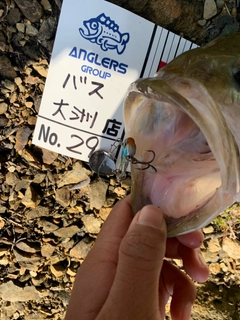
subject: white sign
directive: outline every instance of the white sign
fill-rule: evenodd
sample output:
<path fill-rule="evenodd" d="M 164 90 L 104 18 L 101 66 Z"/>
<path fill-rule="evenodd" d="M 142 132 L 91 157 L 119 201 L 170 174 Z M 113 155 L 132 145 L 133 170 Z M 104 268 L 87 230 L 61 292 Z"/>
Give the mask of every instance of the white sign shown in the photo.
<path fill-rule="evenodd" d="M 114 141 L 124 138 L 124 128 L 122 112 L 123 106 L 123 101 L 130 83 L 141 77 L 153 76 L 159 68 L 163 66 L 181 53 L 197 46 L 196 45 L 124 9 L 103 0 L 64 0 L 63 3 L 49 69 L 43 96 L 33 139 L 33 143 L 41 147 L 72 157 L 85 161 L 88 161 L 90 155 L 97 149 L 109 150 Z"/>

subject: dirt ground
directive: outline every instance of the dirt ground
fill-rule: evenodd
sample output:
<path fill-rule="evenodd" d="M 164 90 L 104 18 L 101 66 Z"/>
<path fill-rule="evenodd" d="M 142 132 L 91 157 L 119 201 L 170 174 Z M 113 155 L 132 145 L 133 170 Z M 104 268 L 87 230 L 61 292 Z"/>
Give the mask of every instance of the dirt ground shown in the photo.
<path fill-rule="evenodd" d="M 34 146 L 31 141 L 44 88 L 61 6 L 61 0 L 0 0 L 0 150 L 0 189 L 0 316 L 1 320 L 18 319 L 30 320 L 39 319 L 63 319 L 77 270 L 89 251 L 112 207 L 120 199 L 130 193 L 131 183 L 130 175 L 120 183 L 114 179 L 104 180 L 92 173 L 87 164 Z M 196 302 L 192 314 L 192 320 L 240 320 L 240 204 L 235 204 L 203 230 L 205 237 L 202 252 L 212 272 L 206 284 L 196 284 L 198 290 Z M 206 7 L 205 0 L 153 1 L 125 1 L 111 1 L 201 45 L 218 36 L 239 29 L 240 14 L 239 1 L 224 1 L 216 0 L 215 7 Z M 86 187 L 76 190 L 69 190 L 69 186 L 73 185 L 90 177 L 90 182 Z M 172 262 L 182 268 L 179 260 Z M 166 318 L 170 320 L 168 312 Z"/>

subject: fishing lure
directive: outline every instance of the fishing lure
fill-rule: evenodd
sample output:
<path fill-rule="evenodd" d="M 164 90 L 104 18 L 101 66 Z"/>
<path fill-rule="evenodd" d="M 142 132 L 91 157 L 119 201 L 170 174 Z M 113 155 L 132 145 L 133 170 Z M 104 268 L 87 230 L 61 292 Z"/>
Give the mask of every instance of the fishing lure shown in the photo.
<path fill-rule="evenodd" d="M 156 172 L 156 168 L 151 164 L 155 158 L 155 152 L 152 150 L 147 150 L 145 151 L 150 152 L 154 155 L 150 161 L 140 161 L 135 158 L 136 146 L 135 142 L 133 138 L 129 137 L 123 142 L 117 139 L 111 147 L 109 151 L 102 150 L 98 150 L 92 153 L 89 160 L 89 165 L 91 169 L 99 175 L 107 176 L 111 176 L 115 175 L 118 181 L 122 180 L 126 177 L 127 169 L 130 163 L 138 165 L 138 164 L 142 165 L 146 165 L 146 167 L 136 168 L 139 170 L 145 170 L 151 167 Z M 120 146 L 122 146 L 120 164 L 118 168 L 116 168 L 116 160 L 114 156 L 113 157 L 114 151 Z M 116 146 L 116 142 L 118 143 Z"/>
<path fill-rule="evenodd" d="M 126 176 L 127 169 L 129 165 L 129 164 L 134 158 L 134 156 L 136 152 L 136 147 L 135 142 L 133 138 L 128 138 L 123 142 L 122 146 L 121 159 L 119 168 L 116 171 L 116 176 L 117 180 L 123 180 Z"/>

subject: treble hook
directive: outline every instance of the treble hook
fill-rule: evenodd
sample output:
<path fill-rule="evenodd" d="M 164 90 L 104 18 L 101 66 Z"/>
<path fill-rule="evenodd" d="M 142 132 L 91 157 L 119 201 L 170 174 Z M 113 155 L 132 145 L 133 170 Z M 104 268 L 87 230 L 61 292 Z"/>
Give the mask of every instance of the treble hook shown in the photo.
<path fill-rule="evenodd" d="M 119 169 L 116 170 L 116 176 L 118 180 L 123 180 L 126 176 L 127 166 L 128 168 L 129 163 L 135 164 L 146 165 L 146 167 L 142 168 L 136 168 L 139 170 L 146 170 L 151 167 L 155 172 L 157 172 L 156 168 L 152 165 L 150 164 L 154 161 L 155 157 L 155 152 L 152 150 L 147 150 L 145 151 L 150 152 L 154 155 L 150 161 L 140 161 L 134 157 L 134 156 L 136 152 L 136 147 L 135 142 L 133 138 L 128 138 L 123 142 L 122 147 L 122 151 L 120 164 Z"/>
<path fill-rule="evenodd" d="M 152 165 L 150 164 L 154 161 L 155 157 L 155 152 L 152 150 L 146 150 L 147 152 L 151 152 L 153 155 L 152 159 L 149 161 L 140 161 L 138 160 L 134 157 L 132 157 L 131 162 L 133 164 L 135 164 L 148 165 L 144 168 L 136 168 L 139 170 L 146 170 L 151 167 L 155 172 L 157 172 L 156 168 Z"/>
<path fill-rule="evenodd" d="M 130 162 L 134 165 L 142 165 L 146 167 L 141 168 L 137 167 L 136 169 L 141 170 L 146 170 L 151 167 L 155 172 L 157 172 L 156 168 L 151 164 L 155 158 L 155 152 L 152 150 L 145 150 L 152 153 L 152 159 L 149 161 L 141 161 L 135 158 L 136 146 L 135 142 L 133 138 L 129 137 L 123 142 L 119 139 L 114 142 L 111 146 L 110 151 L 98 150 L 92 153 L 89 159 L 89 165 L 91 169 L 99 175 L 108 176 L 116 175 L 117 180 L 122 180 L 126 177 L 127 169 Z M 113 154 L 114 152 L 120 145 L 122 146 L 121 157 L 120 163 L 118 168 L 116 168 L 116 160 Z"/>

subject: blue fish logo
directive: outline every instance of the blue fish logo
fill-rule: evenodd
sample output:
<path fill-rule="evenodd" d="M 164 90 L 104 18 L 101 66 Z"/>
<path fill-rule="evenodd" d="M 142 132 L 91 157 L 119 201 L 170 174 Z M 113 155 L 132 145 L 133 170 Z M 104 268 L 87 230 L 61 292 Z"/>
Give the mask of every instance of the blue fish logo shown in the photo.
<path fill-rule="evenodd" d="M 103 13 L 98 16 L 98 17 L 83 21 L 84 28 L 79 28 L 79 31 L 82 37 L 90 41 L 90 42 L 98 44 L 103 51 L 112 50 L 116 50 L 119 55 L 123 54 L 126 48 L 126 44 L 128 43 L 130 38 L 129 33 L 123 33 L 119 32 L 119 26 L 112 20 Z"/>

